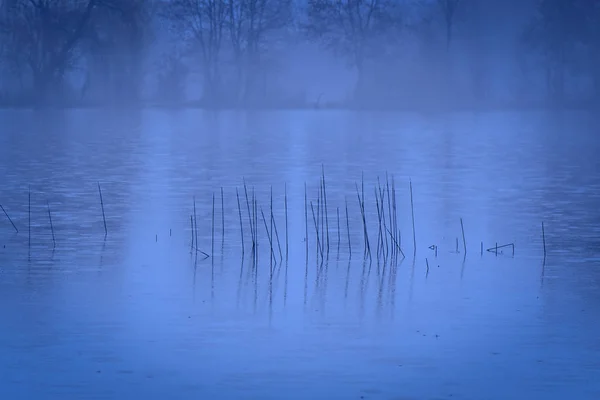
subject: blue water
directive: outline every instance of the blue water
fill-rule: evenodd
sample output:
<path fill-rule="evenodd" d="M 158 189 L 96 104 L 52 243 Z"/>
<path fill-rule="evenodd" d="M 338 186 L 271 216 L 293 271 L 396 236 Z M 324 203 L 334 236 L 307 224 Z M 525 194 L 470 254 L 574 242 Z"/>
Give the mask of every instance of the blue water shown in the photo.
<path fill-rule="evenodd" d="M 94 111 L 4 111 L 0 112 L 0 201 L 19 230 L 0 214 L 0 398 L 81 399 L 161 398 L 318 399 L 600 399 L 600 259 L 598 255 L 600 232 L 597 117 L 576 113 L 468 114 L 434 115 L 310 112 L 221 113 L 149 111 L 125 114 Z M 378 221 L 374 190 L 378 180 L 386 187 L 386 174 L 395 187 L 403 258 L 376 261 Z M 308 211 L 309 252 L 306 260 L 304 182 L 315 208 L 322 166 L 326 175 L 330 252 L 322 262 L 318 257 L 310 204 Z M 252 264 L 250 229 L 243 185 L 258 198 L 258 264 Z M 364 175 L 365 207 L 373 261 L 363 261 L 363 230 L 356 192 Z M 283 263 L 276 244 L 273 266 L 261 207 L 269 229 L 271 187 L 273 191 L 273 212 L 281 243 Z M 205 259 L 190 248 L 194 197 L 199 248 L 213 256 Z M 240 196 L 245 253 L 242 258 L 236 187 Z M 409 180 L 413 186 L 416 247 L 413 241 Z M 484 250 L 497 244 L 515 244 L 515 254 L 507 247 L 498 254 Z M 284 194 L 288 202 L 288 262 L 286 258 Z M 106 239 L 97 183 L 101 185 L 108 233 Z M 345 213 L 347 201 L 352 252 L 350 259 Z M 464 222 L 467 254 L 463 249 L 460 219 Z M 28 193 L 31 197 L 31 237 L 29 233 Z M 542 238 L 541 221 L 545 226 L 546 258 Z M 56 247 L 48 217 L 50 204 Z"/>

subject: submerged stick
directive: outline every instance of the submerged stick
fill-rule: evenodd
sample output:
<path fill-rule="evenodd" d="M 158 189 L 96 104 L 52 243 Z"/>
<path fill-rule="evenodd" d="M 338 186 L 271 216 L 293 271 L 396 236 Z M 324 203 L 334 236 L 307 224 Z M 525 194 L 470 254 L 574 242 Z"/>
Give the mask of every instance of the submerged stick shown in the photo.
<path fill-rule="evenodd" d="M 413 191 L 412 186 L 412 182 L 413 181 L 409 180 L 410 193 L 411 207 L 412 223 L 413 235 L 414 251 L 414 255 L 416 255 L 416 249 L 417 251 L 416 242 L 416 234 L 415 225 L 414 210 Z"/>
<path fill-rule="evenodd" d="M 245 252 L 244 240 L 243 225 L 242 215 L 241 211 L 241 207 L 238 188 L 236 186 L 236 196 L 237 200 L 239 217 L 240 223 L 241 240 L 242 252 L 242 258 Z"/>
<path fill-rule="evenodd" d="M 18 230 L 16 226 L 6 211 L 2 205 L 0 205 L 0 207 L 12 225 L 16 232 L 17 234 L 18 232 Z"/>
<path fill-rule="evenodd" d="M 105 213 L 102 193 L 99 181 L 98 184 L 99 195 L 100 199 L 103 218 L 105 233 L 105 238 L 107 235 L 107 227 L 106 222 Z"/>
<path fill-rule="evenodd" d="M 56 244 L 54 231 L 53 224 L 50 207 L 49 205 L 49 201 L 47 201 L 47 205 L 48 213 L 50 224 L 52 236 L 53 242 L 53 247 L 56 247 Z"/>

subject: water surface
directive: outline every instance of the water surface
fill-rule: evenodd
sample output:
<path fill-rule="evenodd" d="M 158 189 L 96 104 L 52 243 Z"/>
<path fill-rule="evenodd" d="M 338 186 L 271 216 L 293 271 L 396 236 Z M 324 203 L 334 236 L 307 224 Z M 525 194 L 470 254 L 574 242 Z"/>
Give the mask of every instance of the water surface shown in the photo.
<path fill-rule="evenodd" d="M 1 398 L 88 399 L 128 398 L 353 399 L 413 399 L 600 398 L 600 260 L 598 256 L 600 232 L 600 195 L 598 119 L 587 114 L 505 113 L 435 115 L 298 111 L 243 113 L 180 112 L 6 111 L 0 112 L 0 201 L 19 230 L 0 214 L 0 294 Z M 375 185 L 386 186 L 386 177 L 396 187 L 397 217 L 405 259 L 384 262 L 375 256 L 378 230 Z M 330 249 L 323 262 L 317 258 L 315 230 L 309 205 L 309 254 L 306 260 L 304 183 L 316 208 L 322 167 L 325 171 Z M 244 184 L 258 201 L 258 264 L 253 265 Z M 260 208 L 270 226 L 270 190 L 284 260 L 271 265 L 269 244 Z M 356 191 L 364 178 L 365 208 L 373 260 L 363 261 L 364 232 Z M 213 256 L 206 259 L 189 248 L 195 198 L 199 249 Z M 416 247 L 413 238 L 409 181 L 413 186 Z M 245 252 L 243 258 L 236 187 L 240 196 Z M 288 205 L 288 262 L 285 255 L 285 192 Z M 484 249 L 508 243 L 515 244 L 515 256 L 507 247 L 499 254 Z M 97 183 L 101 185 L 108 233 L 106 238 Z M 460 219 L 464 222 L 467 254 L 463 249 Z M 51 209 L 56 247 L 52 238 L 47 206 Z M 344 208 L 347 201 L 351 256 Z M 541 223 L 545 225 L 546 255 L 545 259 Z"/>

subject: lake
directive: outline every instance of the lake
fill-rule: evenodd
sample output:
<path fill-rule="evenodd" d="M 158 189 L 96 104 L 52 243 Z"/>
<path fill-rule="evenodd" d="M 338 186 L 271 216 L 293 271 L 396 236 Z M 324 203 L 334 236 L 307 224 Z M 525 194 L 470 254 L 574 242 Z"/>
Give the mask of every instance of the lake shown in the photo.
<path fill-rule="evenodd" d="M 600 399 L 600 130 L 599 117 L 575 112 L 424 114 L 362 113 L 339 111 L 223 112 L 153 110 L 124 112 L 84 110 L 55 111 L 0 111 L 0 202 L 10 219 L 0 210 L 0 398 L 87 399 L 143 398 L 334 399 Z M 371 253 L 365 258 L 365 225 Z M 252 253 L 252 236 L 257 242 L 257 260 Z M 364 189 L 364 220 L 359 201 Z"/>

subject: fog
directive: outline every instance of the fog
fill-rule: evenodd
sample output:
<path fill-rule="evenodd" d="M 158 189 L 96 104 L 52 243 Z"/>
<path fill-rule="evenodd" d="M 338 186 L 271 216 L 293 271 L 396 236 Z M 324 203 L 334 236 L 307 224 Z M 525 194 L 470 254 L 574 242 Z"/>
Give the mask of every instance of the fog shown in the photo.
<path fill-rule="evenodd" d="M 373 0 L 369 1 L 213 0 L 2 0 L 0 24 L 0 95 L 2 106 L 115 107 L 144 107 L 148 106 L 234 108 L 320 108 L 451 109 L 548 107 L 590 107 L 600 99 L 600 7 L 598 1 L 543 0 L 499 1 L 450 0 Z"/>

